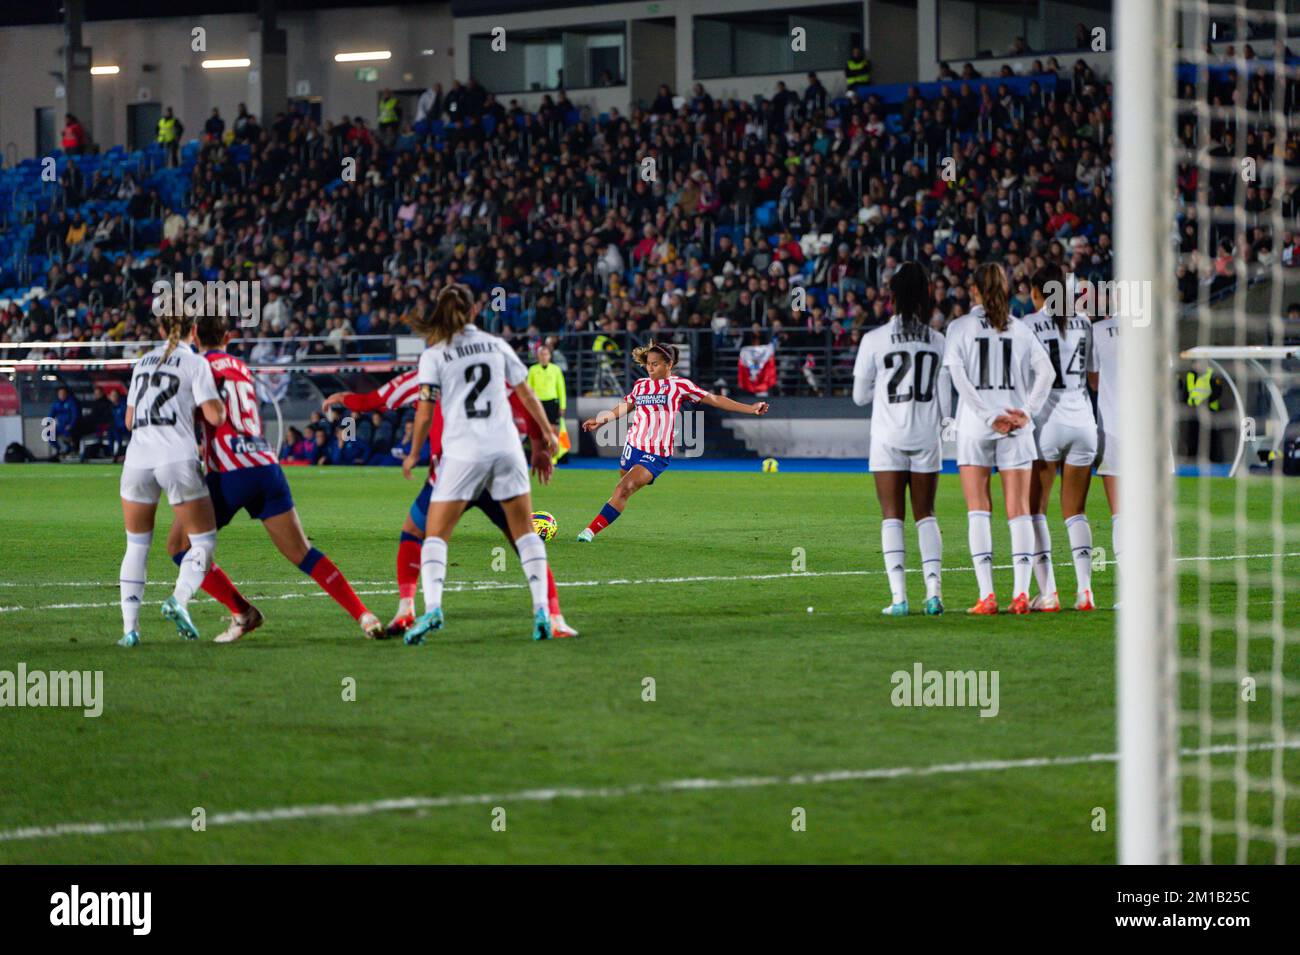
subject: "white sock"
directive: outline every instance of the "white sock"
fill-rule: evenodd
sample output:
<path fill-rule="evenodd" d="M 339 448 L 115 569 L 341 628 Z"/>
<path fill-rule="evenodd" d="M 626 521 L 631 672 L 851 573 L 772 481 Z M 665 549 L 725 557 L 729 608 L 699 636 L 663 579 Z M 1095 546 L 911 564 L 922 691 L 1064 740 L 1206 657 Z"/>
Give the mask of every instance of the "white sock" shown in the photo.
<path fill-rule="evenodd" d="M 1091 590 L 1092 536 L 1090 524 L 1085 514 L 1079 514 L 1067 519 L 1066 524 L 1077 581 L 1077 591 Z"/>
<path fill-rule="evenodd" d="M 977 579 L 980 599 L 993 594 L 992 565 L 992 544 L 990 511 L 968 511 L 968 541 Z"/>
<path fill-rule="evenodd" d="M 1027 593 L 1031 578 L 1035 535 L 1030 515 L 1022 515 L 1009 520 L 1014 577 L 1013 598 Z"/>
<path fill-rule="evenodd" d="M 514 541 L 530 591 L 534 610 L 549 607 L 547 594 L 548 586 L 547 557 L 545 545 L 539 535 L 534 532 L 529 532 Z"/>
<path fill-rule="evenodd" d="M 173 596 L 182 606 L 186 606 L 200 588 L 203 580 L 211 566 L 217 540 L 217 532 L 213 530 L 205 533 L 189 535 L 190 547 L 181 562 Z"/>
<path fill-rule="evenodd" d="M 1117 513 L 1112 516 L 1112 548 L 1116 565 L 1116 570 L 1118 571 L 1121 558 L 1120 529 L 1120 514 Z"/>
<path fill-rule="evenodd" d="M 423 542 L 421 552 L 421 563 L 420 572 L 426 613 L 440 607 L 446 573 L 448 545 L 444 539 L 428 535 Z"/>
<path fill-rule="evenodd" d="M 1054 577 L 1054 569 L 1052 559 L 1050 530 L 1045 514 L 1033 514 L 1032 518 L 1034 538 L 1033 570 L 1040 594 L 1046 597 L 1056 592 L 1057 586 Z"/>
<path fill-rule="evenodd" d="M 126 532 L 127 546 L 121 565 L 119 577 L 120 600 L 124 634 L 138 630 L 141 603 L 145 589 L 147 574 L 147 558 L 152 538 L 152 532 L 142 533 Z"/>
<path fill-rule="evenodd" d="M 882 550 L 893 603 L 897 604 L 906 600 L 905 565 L 906 558 L 903 521 L 898 519 L 882 519 L 881 526 Z"/>
<path fill-rule="evenodd" d="M 942 555 L 942 538 L 937 518 L 932 516 L 917 522 L 916 526 L 927 598 L 942 596 L 941 581 Z"/>

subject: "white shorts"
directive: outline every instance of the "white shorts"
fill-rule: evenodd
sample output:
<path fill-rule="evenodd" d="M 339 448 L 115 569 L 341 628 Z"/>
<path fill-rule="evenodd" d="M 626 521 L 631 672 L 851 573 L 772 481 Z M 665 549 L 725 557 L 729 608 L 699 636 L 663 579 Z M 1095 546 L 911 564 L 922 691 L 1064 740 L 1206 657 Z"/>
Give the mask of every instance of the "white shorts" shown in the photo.
<path fill-rule="evenodd" d="M 942 466 L 941 445 L 937 442 L 929 448 L 916 450 L 899 449 L 880 443 L 873 439 L 870 445 L 868 465 L 871 472 L 897 471 L 902 472 L 931 473 L 939 472 Z"/>
<path fill-rule="evenodd" d="M 531 492 L 531 485 L 528 466 L 521 447 L 494 457 L 472 460 L 459 459 L 443 456 L 440 460 L 430 501 L 474 501 L 486 490 L 494 500 L 503 501 Z"/>
<path fill-rule="evenodd" d="M 1037 455 L 1037 449 L 1032 431 L 1021 429 L 1009 435 L 994 437 L 974 437 L 958 432 L 957 441 L 958 466 L 996 467 L 1003 470 L 1022 469 L 1030 468 Z"/>
<path fill-rule="evenodd" d="M 167 463 L 153 468 L 123 467 L 120 484 L 120 494 L 123 499 L 141 504 L 158 504 L 161 492 L 165 492 L 169 503 L 173 506 L 190 501 L 208 497 L 209 493 L 197 459 Z"/>
<path fill-rule="evenodd" d="M 1050 418 L 1035 430 L 1039 459 L 1050 462 L 1064 460 L 1067 465 L 1090 468 L 1097 456 L 1098 432 L 1094 423 L 1074 423 Z"/>
<path fill-rule="evenodd" d="M 1095 459 L 1096 467 L 1097 476 L 1119 476 L 1119 439 L 1117 434 L 1100 431 L 1098 452 Z"/>

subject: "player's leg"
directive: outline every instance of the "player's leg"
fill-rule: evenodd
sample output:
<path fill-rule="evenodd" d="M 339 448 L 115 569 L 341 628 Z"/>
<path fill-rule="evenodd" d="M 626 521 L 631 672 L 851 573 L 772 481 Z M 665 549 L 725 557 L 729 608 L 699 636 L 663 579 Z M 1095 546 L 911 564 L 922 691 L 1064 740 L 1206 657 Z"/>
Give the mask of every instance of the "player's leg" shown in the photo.
<path fill-rule="evenodd" d="M 509 535 L 513 541 L 520 560 L 522 569 L 529 586 L 533 609 L 533 640 L 549 639 L 552 635 L 551 619 L 548 607 L 547 581 L 551 578 L 545 545 L 533 527 L 531 493 L 526 491 L 522 494 L 500 501 L 506 517 Z"/>
<path fill-rule="evenodd" d="M 655 480 L 655 475 L 643 465 L 638 464 L 622 472 L 620 480 L 616 486 L 613 493 L 600 512 L 578 536 L 579 542 L 588 542 L 620 516 L 632 495 Z"/>
<path fill-rule="evenodd" d="M 424 643 L 426 634 L 441 629 L 444 623 L 441 604 L 447 569 L 448 541 L 461 515 L 470 502 L 464 499 L 430 500 L 421 552 L 420 572 L 426 611 L 417 618 L 404 635 L 405 644 L 413 646 Z M 448 478 L 445 469 L 439 480 Z"/>
<path fill-rule="evenodd" d="M 1031 577 L 1034 546 L 1034 536 L 1029 504 L 1030 487 L 1033 480 L 1033 471 L 1027 460 L 1021 467 L 1000 467 L 1007 517 L 1010 531 L 1013 568 L 1013 600 L 1009 609 L 1013 613 L 1029 613 L 1029 606 L 1027 594 Z"/>
<path fill-rule="evenodd" d="M 1120 545 L 1120 505 L 1118 491 L 1118 476 L 1107 474 L 1101 475 L 1104 489 L 1107 498 L 1108 506 L 1112 514 L 1112 551 L 1117 567 L 1121 560 Z"/>
<path fill-rule="evenodd" d="M 396 560 L 396 575 L 399 597 L 399 606 L 393 619 L 385 629 L 389 636 L 403 635 L 415 620 L 415 596 L 420 583 L 420 566 L 424 531 L 433 482 L 426 481 L 404 520 L 399 539 Z"/>
<path fill-rule="evenodd" d="M 193 640 L 199 638 L 199 634 L 189 615 L 188 604 L 199 589 L 213 562 L 217 537 L 215 514 L 207 490 L 205 486 L 201 497 L 187 499 L 169 496 L 177 523 L 190 543 L 179 564 L 177 580 L 171 596 L 163 603 L 162 614 L 176 625 L 178 633 L 186 639 Z"/>
<path fill-rule="evenodd" d="M 1067 461 L 1063 468 L 1061 488 L 1061 507 L 1070 543 L 1073 563 L 1077 581 L 1075 609 L 1090 610 L 1094 609 L 1091 590 L 1092 556 L 1092 534 L 1086 511 L 1086 503 L 1091 477 L 1091 466 L 1071 464 Z"/>
<path fill-rule="evenodd" d="M 223 633 L 214 638 L 214 642 L 232 642 L 260 627 L 263 622 L 262 614 L 246 600 L 215 560 L 202 580 L 201 589 L 226 607 L 231 612 L 231 622 Z M 212 501 L 218 531 L 229 523 L 238 508 L 231 508 L 225 497 L 222 482 L 226 475 L 211 471 L 205 478 Z M 168 534 L 167 551 L 178 568 L 191 544 L 178 522 L 173 522 Z"/>
<path fill-rule="evenodd" d="M 937 491 L 939 471 L 930 472 L 911 471 L 909 483 L 913 515 L 916 526 L 923 573 L 926 589 L 925 614 L 936 615 L 943 613 L 941 577 L 942 569 L 942 539 L 934 508 Z"/>
<path fill-rule="evenodd" d="M 1029 510 L 1034 535 L 1033 556 L 1033 574 L 1038 586 L 1038 593 L 1029 604 L 1032 611 L 1059 612 L 1060 604 L 1054 574 L 1051 537 L 1046 512 L 1056 474 L 1057 461 L 1040 459 L 1033 462 L 1033 472 L 1029 490 Z"/>
<path fill-rule="evenodd" d="M 548 563 L 546 572 L 548 609 L 551 619 L 553 637 L 564 638 L 578 636 L 578 631 L 567 624 L 560 607 L 558 592 L 553 573 Z M 496 501 L 486 491 L 469 506 L 477 508 L 499 529 L 518 553 L 516 541 L 512 535 L 508 520 L 501 502 Z"/>
<path fill-rule="evenodd" d="M 119 574 L 120 605 L 123 622 L 123 636 L 118 644 L 125 647 L 136 646 L 140 641 L 139 617 L 147 576 L 147 559 L 154 527 L 156 503 L 147 503 L 122 497 L 122 506 L 127 543 Z"/>
<path fill-rule="evenodd" d="M 263 526 L 277 549 L 292 563 L 309 576 L 347 612 L 360 626 L 365 636 L 372 639 L 385 637 L 384 629 L 377 617 L 367 609 L 343 574 L 327 556 L 308 542 L 295 508 L 290 509 L 262 517 Z"/>
<path fill-rule="evenodd" d="M 882 610 L 882 614 L 889 616 L 906 616 L 909 611 L 906 592 L 906 556 L 903 521 L 906 505 L 906 494 L 909 472 L 896 470 L 872 470 L 878 501 L 882 516 L 881 529 L 882 553 L 891 593 L 891 604 Z"/>
<path fill-rule="evenodd" d="M 991 496 L 990 491 L 991 466 L 975 465 L 961 465 L 959 469 L 962 488 L 968 511 L 968 543 L 976 576 L 979 598 L 977 602 L 968 612 L 978 614 L 994 614 L 998 611 L 992 576 Z"/>

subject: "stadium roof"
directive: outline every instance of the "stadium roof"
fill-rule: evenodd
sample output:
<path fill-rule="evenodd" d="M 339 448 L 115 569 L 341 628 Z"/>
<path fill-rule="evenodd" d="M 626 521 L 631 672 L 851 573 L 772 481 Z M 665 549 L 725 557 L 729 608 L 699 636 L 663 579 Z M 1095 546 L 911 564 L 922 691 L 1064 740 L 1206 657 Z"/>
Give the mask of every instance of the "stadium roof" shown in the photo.
<path fill-rule="evenodd" d="M 256 14 L 259 8 L 259 0 L 85 0 L 85 22 L 119 19 L 142 19 L 229 14 Z M 58 24 L 62 22 L 62 0 L 30 0 L 24 3 L 0 3 L 0 26 L 11 26 L 41 24 Z M 404 4 L 397 0 L 279 0 L 279 9 L 285 13 L 330 8 L 399 6 L 431 6 L 434 2 Z M 480 6 L 494 6 L 490 2 Z M 528 4 L 514 4 L 525 8 Z"/>

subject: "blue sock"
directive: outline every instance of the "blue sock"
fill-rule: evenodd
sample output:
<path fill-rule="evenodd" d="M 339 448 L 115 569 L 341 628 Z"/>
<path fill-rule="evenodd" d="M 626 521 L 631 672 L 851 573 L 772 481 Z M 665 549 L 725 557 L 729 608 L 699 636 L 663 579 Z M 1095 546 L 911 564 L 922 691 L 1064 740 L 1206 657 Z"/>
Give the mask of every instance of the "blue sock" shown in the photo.
<path fill-rule="evenodd" d="M 607 502 L 602 508 L 600 512 L 600 516 L 605 519 L 607 524 L 613 523 L 620 515 L 620 512 Z"/>
<path fill-rule="evenodd" d="M 409 533 L 409 532 L 402 531 L 399 538 L 399 542 L 412 542 L 418 544 L 422 544 L 423 538 Z"/>
<path fill-rule="evenodd" d="M 306 574 L 310 575 L 318 562 L 324 557 L 323 553 L 314 547 L 311 547 L 302 561 L 297 565 L 300 570 Z"/>

